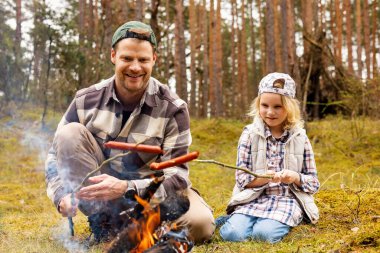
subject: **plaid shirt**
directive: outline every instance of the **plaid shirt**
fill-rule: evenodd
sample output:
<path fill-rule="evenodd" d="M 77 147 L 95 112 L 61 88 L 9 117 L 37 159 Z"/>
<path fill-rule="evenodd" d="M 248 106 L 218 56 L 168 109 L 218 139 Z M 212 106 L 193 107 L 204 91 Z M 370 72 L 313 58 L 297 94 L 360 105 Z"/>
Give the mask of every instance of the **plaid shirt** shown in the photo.
<path fill-rule="evenodd" d="M 106 159 L 125 151 L 104 148 L 103 144 L 108 141 L 113 140 L 121 142 L 135 143 L 140 142 L 150 145 L 157 145 L 166 151 L 164 155 L 159 156 L 147 153 L 133 153 L 121 159 L 116 159 L 109 164 L 114 176 L 124 180 L 130 180 L 139 195 L 143 193 L 146 187 L 151 181 L 150 176 L 155 173 L 149 169 L 149 161 L 162 161 L 186 154 L 191 141 L 188 110 L 185 102 L 154 78 L 150 78 L 147 88 L 141 100 L 125 123 L 122 127 L 123 107 L 116 95 L 114 87 L 114 77 L 111 78 L 77 92 L 75 97 L 59 124 L 58 129 L 64 125 L 73 122 L 78 122 L 84 125 L 94 136 L 102 150 Z M 57 206 L 60 199 L 67 194 L 63 187 L 57 171 L 56 151 L 52 147 L 49 152 L 45 168 L 45 173 L 48 195 Z M 166 179 L 157 195 L 164 198 L 170 192 L 187 188 L 190 184 L 187 164 L 169 168 L 164 170 Z"/>
<path fill-rule="evenodd" d="M 298 225 L 302 221 L 303 215 L 303 211 L 289 188 L 289 185 L 282 183 L 270 183 L 263 186 L 265 189 L 261 195 L 256 199 L 247 204 L 237 207 L 234 213 L 240 213 L 265 218 L 273 219 L 293 227 Z M 278 172 L 284 169 L 285 145 L 290 136 L 290 132 L 286 130 L 279 139 L 274 138 L 271 133 L 269 128 L 265 125 L 265 137 L 267 141 L 266 154 L 268 169 Z M 301 187 L 296 188 L 307 193 L 314 194 L 319 188 L 319 182 L 317 178 L 317 173 L 315 165 L 314 156 L 309 139 L 306 137 L 304 152 L 304 161 L 300 175 L 301 183 Z M 253 170 L 252 165 L 251 149 L 252 141 L 249 137 L 249 130 L 245 128 L 239 141 L 238 152 L 237 166 Z M 236 183 L 243 188 L 256 177 L 237 170 L 236 175 Z"/>

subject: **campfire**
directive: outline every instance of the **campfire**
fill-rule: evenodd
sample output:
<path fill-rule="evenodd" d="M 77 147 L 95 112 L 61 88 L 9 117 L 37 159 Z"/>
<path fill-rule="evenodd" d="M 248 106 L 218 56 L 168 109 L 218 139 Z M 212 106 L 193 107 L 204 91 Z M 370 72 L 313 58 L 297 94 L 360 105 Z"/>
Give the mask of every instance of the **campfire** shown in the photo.
<path fill-rule="evenodd" d="M 187 197 L 180 194 L 171 195 L 162 202 L 156 205 L 152 205 L 148 202 L 164 179 L 164 176 L 154 178 L 154 179 L 148 188 L 147 192 L 144 196 L 140 197 L 136 195 L 132 197 L 135 202 L 135 206 L 120 213 L 120 219 L 123 223 L 120 231 L 111 243 L 108 250 L 109 253 L 119 253 L 126 252 L 137 253 L 148 252 L 152 253 L 157 252 L 190 252 L 193 246 L 193 242 L 189 240 L 186 229 L 179 228 L 172 222 L 188 211 L 190 203 Z"/>
<path fill-rule="evenodd" d="M 125 252 L 138 253 L 146 252 L 147 253 L 163 252 L 170 253 L 179 253 L 190 252 L 193 246 L 193 242 L 188 237 L 188 232 L 186 228 L 177 227 L 174 222 L 189 210 L 190 203 L 187 197 L 179 193 L 168 196 L 164 201 L 158 204 L 154 204 L 150 203 L 151 198 L 164 180 L 163 169 L 185 163 L 195 159 L 199 156 L 199 152 L 194 152 L 166 161 L 159 163 L 154 162 L 150 163 L 150 168 L 156 172 L 152 181 L 148 187 L 145 194 L 140 197 L 134 192 L 130 193 L 123 205 L 116 208 L 116 210 L 122 210 L 117 216 L 113 223 L 117 227 L 112 231 L 115 236 L 108 248 L 108 253 L 121 253 Z M 85 176 L 81 184 L 74 189 L 72 195 L 80 189 L 88 178 L 100 171 L 103 166 L 113 160 L 127 155 L 131 152 L 143 152 L 159 154 L 164 154 L 163 150 L 157 146 L 144 145 L 140 143 L 134 144 L 110 141 L 104 144 L 105 147 L 115 149 L 128 150 L 128 152 L 117 155 L 106 160 L 95 169 Z M 74 234 L 74 225 L 71 217 L 68 217 L 72 237 Z"/>

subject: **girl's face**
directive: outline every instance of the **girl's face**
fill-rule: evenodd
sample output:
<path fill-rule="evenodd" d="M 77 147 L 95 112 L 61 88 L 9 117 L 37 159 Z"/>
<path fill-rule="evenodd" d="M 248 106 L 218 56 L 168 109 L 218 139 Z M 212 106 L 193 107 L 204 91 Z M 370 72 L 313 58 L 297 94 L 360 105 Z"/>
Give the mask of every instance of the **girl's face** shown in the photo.
<path fill-rule="evenodd" d="M 288 114 L 282 102 L 281 95 L 273 93 L 262 93 L 260 99 L 259 112 L 261 117 L 268 126 L 272 132 L 283 133 L 283 124 L 287 118 Z"/>

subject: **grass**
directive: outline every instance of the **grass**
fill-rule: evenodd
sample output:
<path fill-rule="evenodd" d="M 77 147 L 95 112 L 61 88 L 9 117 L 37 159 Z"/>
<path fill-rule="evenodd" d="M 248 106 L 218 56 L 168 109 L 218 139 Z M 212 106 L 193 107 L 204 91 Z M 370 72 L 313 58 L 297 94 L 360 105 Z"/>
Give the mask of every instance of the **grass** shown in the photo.
<path fill-rule="evenodd" d="M 293 229 L 283 241 L 275 245 L 259 242 L 232 243 L 222 242 L 217 232 L 211 243 L 195 247 L 194 252 L 376 252 L 380 251 L 380 202 L 378 198 L 380 191 L 380 121 L 367 119 L 345 119 L 341 117 L 334 117 L 319 121 L 308 123 L 307 130 L 315 152 L 319 176 L 322 187 L 315 197 L 321 213 L 321 219 L 317 225 L 303 224 Z M 37 124 L 39 111 L 26 113 L 15 118 L 0 118 L 0 252 L 67 252 L 69 247 L 73 253 L 81 251 L 81 243 L 89 233 L 85 217 L 81 215 L 74 218 L 76 233 L 75 241 L 68 239 L 67 220 L 59 216 L 46 195 L 43 168 L 43 159 L 53 132 L 41 132 Z M 193 139 L 191 151 L 198 150 L 201 154 L 201 159 L 212 159 L 229 164 L 235 164 L 237 141 L 246 122 L 219 119 L 193 120 L 191 124 Z M 191 163 L 190 176 L 194 186 L 200 191 L 209 205 L 213 207 L 215 217 L 223 214 L 234 184 L 234 171 L 214 165 Z M 47 126 L 54 126 L 58 123 L 56 117 L 47 118 Z M 103 252 L 104 245 L 89 248 L 88 252 Z"/>

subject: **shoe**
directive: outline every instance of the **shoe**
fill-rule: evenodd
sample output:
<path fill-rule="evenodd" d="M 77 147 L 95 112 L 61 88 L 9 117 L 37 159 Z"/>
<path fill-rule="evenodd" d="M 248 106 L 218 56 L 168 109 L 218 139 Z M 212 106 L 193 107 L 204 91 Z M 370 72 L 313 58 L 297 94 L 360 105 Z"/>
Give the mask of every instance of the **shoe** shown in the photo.
<path fill-rule="evenodd" d="M 222 215 L 224 216 L 220 216 L 215 219 L 215 223 L 216 227 L 220 227 L 226 223 L 230 216 L 228 215 Z"/>

